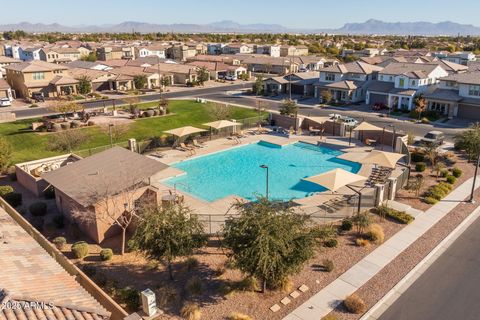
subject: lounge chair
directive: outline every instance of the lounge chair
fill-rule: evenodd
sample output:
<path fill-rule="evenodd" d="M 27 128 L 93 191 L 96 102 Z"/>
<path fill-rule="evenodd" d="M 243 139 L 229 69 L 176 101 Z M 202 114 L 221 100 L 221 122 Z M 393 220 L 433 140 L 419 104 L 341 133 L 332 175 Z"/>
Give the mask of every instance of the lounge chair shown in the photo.
<path fill-rule="evenodd" d="M 195 153 L 195 148 L 185 145 L 185 143 L 181 143 L 180 142 L 179 147 L 176 148 L 182 151 L 187 151 L 191 153 L 191 155 L 195 154 L 196 152 Z"/>
<path fill-rule="evenodd" d="M 204 143 L 200 143 L 195 139 L 193 139 L 192 144 L 194 147 L 199 148 L 204 148 L 206 145 Z"/>

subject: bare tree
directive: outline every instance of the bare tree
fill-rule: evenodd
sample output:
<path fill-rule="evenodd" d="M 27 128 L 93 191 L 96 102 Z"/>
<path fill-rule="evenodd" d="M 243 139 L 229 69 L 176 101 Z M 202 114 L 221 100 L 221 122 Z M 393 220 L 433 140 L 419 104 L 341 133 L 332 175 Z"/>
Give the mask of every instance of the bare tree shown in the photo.
<path fill-rule="evenodd" d="M 226 104 L 214 103 L 211 108 L 211 113 L 214 119 L 217 120 L 223 120 L 228 118 L 231 114 L 231 109 L 230 105 Z"/>
<path fill-rule="evenodd" d="M 51 134 L 48 138 L 47 143 L 47 149 L 54 151 L 66 151 L 71 152 L 89 139 L 86 133 L 80 129 L 78 130 L 66 130 L 59 132 Z"/>
<path fill-rule="evenodd" d="M 50 101 L 48 104 L 47 108 L 52 112 L 58 113 L 62 114 L 65 122 L 67 119 L 67 114 L 70 112 L 75 112 L 80 109 L 80 106 L 74 101 L 70 101 L 62 99 L 60 100 Z"/>
<path fill-rule="evenodd" d="M 126 135 L 130 128 L 130 124 L 128 123 L 113 122 L 111 123 L 102 125 L 99 127 L 101 132 L 109 136 L 111 140 L 112 144 L 114 141 L 115 143 L 119 141 L 120 139 Z"/>

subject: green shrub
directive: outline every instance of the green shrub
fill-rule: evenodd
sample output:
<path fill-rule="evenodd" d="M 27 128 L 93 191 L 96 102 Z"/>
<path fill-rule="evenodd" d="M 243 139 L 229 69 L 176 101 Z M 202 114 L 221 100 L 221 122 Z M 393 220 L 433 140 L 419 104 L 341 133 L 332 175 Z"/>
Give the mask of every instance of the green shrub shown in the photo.
<path fill-rule="evenodd" d="M 89 249 L 88 244 L 84 241 L 78 241 L 73 244 L 71 248 L 72 252 L 77 259 L 82 259 L 88 255 Z"/>
<path fill-rule="evenodd" d="M 451 175 L 450 175 L 446 177 L 446 181 L 450 184 L 454 184 L 455 183 L 457 178 L 455 176 Z"/>
<path fill-rule="evenodd" d="M 417 152 L 413 152 L 411 155 L 411 161 L 414 162 L 424 162 L 425 160 L 425 156 L 421 153 Z"/>
<path fill-rule="evenodd" d="M 351 313 L 359 314 L 364 312 L 366 309 L 366 305 L 362 299 L 355 294 L 353 294 L 349 296 L 344 300 L 344 304 L 347 310 Z"/>
<path fill-rule="evenodd" d="M 64 227 L 64 216 L 60 214 L 53 217 L 52 222 L 55 224 L 56 228 L 60 229 Z"/>
<path fill-rule="evenodd" d="M 432 197 L 426 197 L 423 199 L 425 203 L 430 204 L 434 204 L 438 203 L 439 200 L 436 199 Z"/>
<path fill-rule="evenodd" d="M 438 186 L 447 190 L 450 191 L 454 188 L 453 187 L 451 184 L 445 182 L 441 182 L 436 186 Z"/>
<path fill-rule="evenodd" d="M 340 228 L 340 230 L 346 232 L 346 231 L 350 231 L 353 227 L 353 223 L 350 219 L 346 218 L 347 219 L 343 219 Z"/>
<path fill-rule="evenodd" d="M 236 283 L 235 288 L 236 290 L 245 291 L 249 291 L 251 292 L 259 290 L 258 283 L 255 277 L 249 276 L 246 277 Z"/>
<path fill-rule="evenodd" d="M 29 207 L 29 211 L 32 215 L 33 216 L 45 216 L 47 213 L 47 204 L 44 202 L 33 202 Z"/>
<path fill-rule="evenodd" d="M 52 242 L 56 247 L 57 249 L 62 250 L 66 244 L 66 239 L 63 237 L 57 237 L 53 239 Z"/>
<path fill-rule="evenodd" d="M 130 287 L 126 287 L 122 289 L 121 289 L 119 293 L 122 302 L 126 304 L 128 310 L 132 312 L 134 312 L 138 310 L 140 306 L 140 296 L 139 292 L 135 289 Z"/>
<path fill-rule="evenodd" d="M 326 259 L 324 261 L 323 259 L 322 265 L 325 271 L 328 272 L 332 272 L 334 268 L 334 264 L 332 260 Z"/>
<path fill-rule="evenodd" d="M 462 170 L 456 167 L 455 166 L 452 170 L 452 174 L 455 178 L 459 178 L 462 174 L 463 173 Z"/>
<path fill-rule="evenodd" d="M 188 294 L 193 296 L 194 295 L 199 295 L 202 293 L 203 289 L 203 285 L 200 278 L 199 278 L 195 276 L 193 277 L 192 277 L 186 282 L 185 289 Z"/>
<path fill-rule="evenodd" d="M 426 167 L 426 164 L 423 162 L 419 162 L 415 164 L 415 169 L 417 172 L 421 172 L 425 171 Z"/>
<path fill-rule="evenodd" d="M 185 264 L 187 271 L 190 271 L 198 267 L 199 265 L 199 260 L 193 257 L 190 257 L 185 260 Z"/>
<path fill-rule="evenodd" d="M 446 169 L 445 169 L 441 171 L 440 176 L 444 178 L 445 178 L 449 175 L 449 171 Z"/>
<path fill-rule="evenodd" d="M 102 249 L 100 253 L 100 257 L 102 261 L 107 261 L 112 259 L 113 255 L 113 253 L 112 249 L 108 248 L 104 248 L 106 249 Z"/>
<path fill-rule="evenodd" d="M 17 207 L 21 205 L 23 200 L 22 194 L 20 193 L 15 192 L 12 192 L 5 194 L 3 197 L 7 203 L 13 207 Z"/>
<path fill-rule="evenodd" d="M 383 217 L 387 217 L 399 223 L 403 224 L 407 224 L 411 223 L 414 219 L 414 217 L 403 211 L 399 211 L 392 208 L 390 208 L 386 206 L 381 206 L 377 208 L 377 214 L 378 214 Z"/>
<path fill-rule="evenodd" d="M 338 242 L 335 238 L 331 238 L 324 241 L 324 246 L 330 248 L 332 248 L 337 247 L 338 243 Z"/>
<path fill-rule="evenodd" d="M 0 197 L 4 198 L 7 194 L 15 192 L 14 191 L 14 190 L 12 186 L 6 185 L 4 186 L 0 186 Z"/>

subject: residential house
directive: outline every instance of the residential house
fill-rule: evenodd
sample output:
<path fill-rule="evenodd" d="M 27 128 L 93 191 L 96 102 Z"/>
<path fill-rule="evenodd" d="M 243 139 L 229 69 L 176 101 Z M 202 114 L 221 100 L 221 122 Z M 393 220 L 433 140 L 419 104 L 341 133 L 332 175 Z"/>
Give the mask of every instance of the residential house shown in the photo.
<path fill-rule="evenodd" d="M 372 82 L 368 87 L 366 99 L 366 103 L 371 105 L 379 103 L 383 104 L 392 108 L 411 110 L 414 108 L 413 101 L 416 95 L 427 92 L 433 86 L 438 83 L 439 79 L 448 75 L 447 71 L 437 64 L 407 63 L 391 63 L 379 72 L 377 81 Z"/>
<path fill-rule="evenodd" d="M 185 64 L 160 63 L 156 64 L 149 68 L 147 68 L 147 71 L 158 72 L 162 75 L 162 77 L 168 76 L 170 80 L 170 85 L 177 84 L 187 84 L 193 82 L 197 80 L 197 67 L 191 65 Z"/>
<path fill-rule="evenodd" d="M 18 59 L 15 59 L 10 57 L 4 56 L 0 56 L 0 78 L 4 77 L 6 74 L 5 67 L 14 64 L 21 63 L 22 61 Z"/>
<path fill-rule="evenodd" d="M 197 61 L 196 61 L 191 61 L 187 64 L 199 69 L 204 68 L 209 72 L 211 80 L 216 80 L 225 78 L 225 76 L 230 75 L 236 76 L 238 78 L 243 74 L 247 74 L 247 70 L 245 67 L 236 65 L 229 65 L 222 62 Z"/>
<path fill-rule="evenodd" d="M 319 81 L 315 85 L 315 89 L 314 96 L 322 101 L 322 91 L 329 91 L 334 101 L 345 103 L 352 103 L 362 101 L 365 99 L 366 89 L 370 82 L 376 79 L 377 73 L 384 68 L 378 66 L 372 65 L 359 61 L 349 63 L 334 65 L 320 70 Z"/>
<path fill-rule="evenodd" d="M 477 61 L 476 56 L 474 53 L 470 52 L 459 52 L 451 53 L 447 52 L 449 53 L 436 53 L 435 56 L 443 60 L 459 64 L 466 65 L 470 62 L 473 61 Z"/>
<path fill-rule="evenodd" d="M 7 81 L 4 79 L 0 79 L 0 99 L 4 98 L 8 98 L 12 102 L 14 97 L 11 88 Z"/>
<path fill-rule="evenodd" d="M 38 60 L 27 62 L 23 62 L 18 64 L 14 64 L 4 67 L 8 83 L 15 92 L 16 97 L 26 98 L 31 97 L 32 92 L 42 92 L 47 97 L 55 97 L 63 95 L 77 94 L 78 80 L 74 79 L 65 73 L 68 68 L 62 65 L 50 63 Z"/>
<path fill-rule="evenodd" d="M 241 60 L 240 58 L 244 56 L 236 55 L 219 55 L 215 56 L 209 55 L 196 55 L 198 56 L 188 58 L 187 61 L 199 61 L 216 62 L 220 62 L 231 65 L 242 65 Z"/>
<path fill-rule="evenodd" d="M 208 44 L 207 45 L 207 54 L 212 55 L 219 55 L 223 53 L 223 48 L 228 45 L 224 43 L 210 43 Z"/>
<path fill-rule="evenodd" d="M 451 118 L 454 117 L 458 117 L 473 120 L 480 120 L 480 71 L 466 73 L 454 74 L 441 78 L 439 83 L 433 91 L 425 94 L 424 96 L 428 104 L 428 109 L 437 111 Z"/>
<path fill-rule="evenodd" d="M 89 80 L 91 84 L 92 91 L 106 91 L 114 89 L 113 84 L 113 79 L 117 78 L 117 74 L 106 71 L 84 68 L 70 68 L 67 72 L 71 77 L 79 81 L 85 79 Z"/>
<path fill-rule="evenodd" d="M 40 52 L 42 48 L 38 47 L 31 47 L 23 49 L 23 48 L 19 51 L 20 53 L 20 60 L 27 61 L 37 60 L 41 60 L 40 57 Z"/>
<path fill-rule="evenodd" d="M 40 57 L 40 60 L 52 63 L 66 63 L 78 60 L 80 59 L 82 55 L 78 49 L 67 47 L 53 47 L 49 48 L 42 48 L 39 53 Z"/>
<path fill-rule="evenodd" d="M 132 87 L 132 89 L 145 89 L 143 88 L 136 88 L 135 83 L 135 78 L 138 76 L 144 76 L 146 79 L 146 88 L 151 89 L 155 88 L 160 86 L 160 74 L 152 68 L 132 66 L 122 66 L 124 67 L 119 67 L 109 71 L 109 72 L 117 75 L 123 80 L 119 80 L 111 79 L 113 81 L 113 85 L 112 89 L 116 90 L 120 90 L 121 87 L 125 87 L 125 85 L 120 84 L 119 81 L 123 81 L 127 77 L 131 77 L 133 82 L 131 85 L 127 85 L 127 87 Z"/>
<path fill-rule="evenodd" d="M 79 275 L 80 270 L 63 256 L 54 246 L 12 208 L 7 207 L 6 203 L 0 207 L 0 234 L 2 238 L 0 250 L 1 257 L 0 262 L 0 300 L 1 304 L 0 313 L 0 319 L 18 320 L 37 319 L 62 320 L 68 319 L 85 320 L 108 320 L 116 315 L 116 319 L 121 319 L 128 314 L 119 307 L 113 310 L 110 298 L 98 286 L 92 285 L 87 276 Z"/>
<path fill-rule="evenodd" d="M 283 76 L 271 77 L 268 78 L 263 81 L 264 89 L 264 93 L 267 95 L 290 94 L 290 90 L 293 95 L 309 96 L 314 96 L 314 84 L 318 82 L 319 72 L 311 71 L 313 72 L 303 72 L 295 73 Z"/>
<path fill-rule="evenodd" d="M 254 52 L 253 47 L 253 45 L 247 44 L 232 43 L 227 45 L 222 48 L 222 53 L 225 54 L 249 54 Z"/>
<path fill-rule="evenodd" d="M 281 58 L 269 57 L 264 55 L 260 55 L 236 55 L 234 56 L 242 62 L 240 63 L 247 65 L 248 71 L 255 72 L 261 72 L 271 74 L 283 75 L 291 73 L 296 73 L 299 69 L 299 63 L 294 61 L 287 57 L 279 57 Z"/>
<path fill-rule="evenodd" d="M 48 182 L 55 190 L 55 198 L 58 211 L 67 219 L 77 223 L 81 231 L 97 243 L 101 243 L 104 239 L 119 233 L 119 228 L 114 224 L 114 220 L 134 210 L 141 200 L 147 197 L 150 203 L 157 201 L 157 190 L 151 186 L 159 180 L 157 175 L 169 166 L 121 147 L 114 147 L 41 175 L 42 179 Z M 82 215 L 87 214 L 92 215 L 91 219 L 79 219 L 78 214 Z"/>
<path fill-rule="evenodd" d="M 156 56 L 162 59 L 166 59 L 166 47 L 161 45 L 152 45 L 150 46 L 143 46 L 136 48 L 137 53 L 136 56 L 141 58 L 146 57 L 152 56 Z"/>
<path fill-rule="evenodd" d="M 281 46 L 279 45 L 258 45 L 256 48 L 256 49 L 255 53 L 260 54 L 268 55 L 272 57 L 280 57 L 281 55 Z"/>
<path fill-rule="evenodd" d="M 135 59 L 135 47 L 131 46 L 106 46 L 104 47 L 100 47 L 96 49 L 96 51 L 97 59 L 101 61 L 106 61 L 118 59 Z"/>
<path fill-rule="evenodd" d="M 98 62 L 93 62 L 78 60 L 68 63 L 64 65 L 68 67 L 69 68 L 76 68 L 91 69 L 96 70 L 107 71 L 112 69 L 113 68 L 104 63 Z"/>
<path fill-rule="evenodd" d="M 293 46 L 289 45 L 282 45 L 280 48 L 280 55 L 281 57 L 294 56 L 304 56 L 308 55 L 308 47 L 304 45 Z"/>
<path fill-rule="evenodd" d="M 186 45 L 182 44 L 178 45 L 174 45 L 168 48 L 166 54 L 167 52 L 167 58 L 176 60 L 181 61 L 185 61 L 189 58 L 194 56 L 197 55 L 197 51 L 196 47 L 190 47 Z"/>

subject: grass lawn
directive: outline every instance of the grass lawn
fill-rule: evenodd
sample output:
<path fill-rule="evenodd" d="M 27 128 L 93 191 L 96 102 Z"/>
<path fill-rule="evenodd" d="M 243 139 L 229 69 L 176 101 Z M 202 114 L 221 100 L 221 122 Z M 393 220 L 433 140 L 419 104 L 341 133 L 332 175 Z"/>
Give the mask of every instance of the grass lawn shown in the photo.
<path fill-rule="evenodd" d="M 213 104 L 201 104 L 194 101 L 186 100 L 176 100 L 169 103 L 169 111 L 175 114 L 164 117 L 146 118 L 135 120 L 130 126 L 127 133 L 122 136 L 117 142 L 122 142 L 134 137 L 139 141 L 159 136 L 166 130 L 189 125 L 199 126 L 200 124 L 214 120 L 211 111 Z M 0 124 L 0 135 L 6 137 L 13 147 L 13 163 L 17 163 L 58 155 L 66 152 L 51 151 L 47 150 L 48 137 L 56 133 L 41 134 L 30 131 L 30 125 L 36 119 L 29 119 L 8 123 Z M 109 136 L 101 131 L 98 127 L 86 127 L 81 129 L 87 135 L 87 139 L 75 150 L 81 150 L 98 147 L 105 146 L 110 143 Z M 255 117 L 259 115 L 255 110 L 237 107 L 231 107 L 231 114 L 228 118 L 241 119 Z M 159 103 L 157 102 L 149 102 L 139 105 L 140 109 L 155 106 Z"/>

